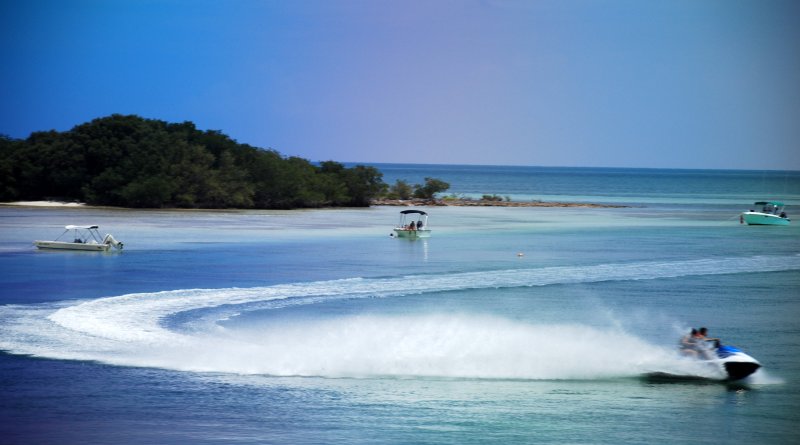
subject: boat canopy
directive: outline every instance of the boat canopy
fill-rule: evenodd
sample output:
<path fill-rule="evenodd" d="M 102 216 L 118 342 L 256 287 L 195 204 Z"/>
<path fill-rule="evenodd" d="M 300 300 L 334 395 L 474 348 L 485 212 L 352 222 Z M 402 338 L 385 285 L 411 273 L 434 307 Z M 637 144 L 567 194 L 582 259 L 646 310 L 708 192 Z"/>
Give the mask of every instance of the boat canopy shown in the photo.
<path fill-rule="evenodd" d="M 774 201 L 760 201 L 755 203 L 754 204 L 754 205 L 759 206 L 772 205 L 778 207 L 783 207 L 785 203 Z"/>
<path fill-rule="evenodd" d="M 409 214 L 414 214 L 427 215 L 427 213 L 423 211 L 417 210 L 404 210 L 400 212 L 400 213 L 404 215 Z"/>
<path fill-rule="evenodd" d="M 68 230 L 85 229 L 89 230 L 94 229 L 98 229 L 99 227 L 98 225 L 84 226 L 70 225 L 64 226 L 66 227 L 64 228 Z"/>

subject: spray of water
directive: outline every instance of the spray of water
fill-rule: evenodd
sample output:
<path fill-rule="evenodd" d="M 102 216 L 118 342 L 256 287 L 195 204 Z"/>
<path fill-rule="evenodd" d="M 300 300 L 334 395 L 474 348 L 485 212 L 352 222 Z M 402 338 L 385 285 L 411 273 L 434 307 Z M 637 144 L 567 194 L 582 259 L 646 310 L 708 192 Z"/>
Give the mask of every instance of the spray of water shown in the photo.
<path fill-rule="evenodd" d="M 261 303 L 293 301 L 304 306 L 341 298 L 387 297 L 482 288 L 504 288 L 618 280 L 636 280 L 693 275 L 800 269 L 800 256 L 783 257 L 760 257 L 674 262 L 619 264 L 388 278 L 339 280 L 243 289 L 186 290 L 118 296 L 75 303 L 0 306 L 0 349 L 16 353 L 63 359 L 93 360 L 122 365 L 157 367 L 168 369 L 291 376 L 363 377 L 368 376 L 545 379 L 591 379 L 633 376 L 654 371 L 719 378 L 719 371 L 676 356 L 672 348 L 658 347 L 627 333 L 621 325 L 603 329 L 579 324 L 546 325 L 477 314 L 363 315 L 265 324 L 230 330 L 218 322 Z M 217 318 L 187 330 L 169 329 L 163 321 L 178 314 L 197 313 L 223 307 L 229 311 L 211 311 Z"/>

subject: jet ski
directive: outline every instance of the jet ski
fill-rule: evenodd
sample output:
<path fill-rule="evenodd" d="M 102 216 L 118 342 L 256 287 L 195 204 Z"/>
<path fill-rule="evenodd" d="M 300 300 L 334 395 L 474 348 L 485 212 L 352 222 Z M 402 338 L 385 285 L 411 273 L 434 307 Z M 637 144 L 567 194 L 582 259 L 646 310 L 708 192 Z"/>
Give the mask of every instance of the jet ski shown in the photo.
<path fill-rule="evenodd" d="M 724 375 L 728 377 L 724 380 L 733 381 L 744 379 L 760 369 L 761 365 L 756 359 L 745 353 L 740 349 L 734 346 L 726 345 L 722 345 L 718 339 L 700 344 L 700 356 L 697 360 L 719 370 Z"/>
<path fill-rule="evenodd" d="M 717 358 L 709 361 L 719 363 L 724 369 L 730 381 L 739 380 L 747 377 L 752 374 L 761 367 L 761 364 L 755 359 L 737 347 L 717 344 L 711 351 L 715 353 Z"/>
<path fill-rule="evenodd" d="M 720 377 L 714 378 L 704 372 L 677 370 L 651 372 L 644 375 L 648 380 L 658 382 L 676 382 L 717 380 L 721 377 L 728 382 L 741 380 L 755 373 L 762 366 L 758 361 L 735 346 L 722 345 L 717 341 L 702 344 L 699 349 L 700 357 L 691 359 L 710 371 Z"/>

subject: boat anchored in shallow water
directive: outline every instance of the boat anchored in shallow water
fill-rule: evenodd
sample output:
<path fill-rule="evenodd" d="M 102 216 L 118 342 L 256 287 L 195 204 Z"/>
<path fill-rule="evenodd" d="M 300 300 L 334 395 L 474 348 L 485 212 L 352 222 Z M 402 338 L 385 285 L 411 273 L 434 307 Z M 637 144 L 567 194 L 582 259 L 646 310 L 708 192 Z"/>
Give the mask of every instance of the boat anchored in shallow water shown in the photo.
<path fill-rule="evenodd" d="M 751 225 L 790 225 L 790 220 L 784 210 L 784 203 L 775 201 L 760 201 L 754 203 L 755 208 L 759 208 L 762 210 L 750 210 L 741 214 L 739 223 Z"/>
<path fill-rule="evenodd" d="M 48 241 L 38 240 L 34 241 L 34 245 L 40 249 L 74 250 L 87 251 L 98 251 L 107 252 L 113 247 L 120 250 L 123 248 L 123 243 L 116 240 L 110 233 L 101 238 L 97 225 L 85 226 L 67 225 L 65 230 L 56 240 Z M 66 240 L 60 241 L 63 236 Z M 66 241 L 71 238 L 73 241 Z"/>
<path fill-rule="evenodd" d="M 428 225 L 428 215 L 426 212 L 418 210 L 405 210 L 400 212 L 400 222 L 391 235 L 400 238 L 407 238 L 411 239 L 422 238 L 427 238 L 431 236 L 431 231 Z"/>

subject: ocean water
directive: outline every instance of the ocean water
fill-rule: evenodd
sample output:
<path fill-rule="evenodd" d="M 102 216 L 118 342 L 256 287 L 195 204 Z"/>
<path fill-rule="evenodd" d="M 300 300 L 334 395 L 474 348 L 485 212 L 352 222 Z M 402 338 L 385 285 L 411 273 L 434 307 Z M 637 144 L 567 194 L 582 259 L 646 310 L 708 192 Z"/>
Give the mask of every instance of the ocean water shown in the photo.
<path fill-rule="evenodd" d="M 792 217 L 800 203 L 800 172 L 758 172 L 379 165 L 388 183 L 398 178 L 414 183 L 431 176 L 451 182 L 451 193 L 468 196 L 495 194 L 521 199 L 627 204 L 626 208 L 495 208 L 427 207 L 432 238 L 414 241 L 389 237 L 400 208 L 281 211 L 152 211 L 0 207 L 0 444 L 66 444 L 593 443 L 799 443 L 800 413 L 800 229 L 796 220 L 789 227 L 751 227 L 739 224 L 738 214 L 760 199 L 781 199 Z M 726 383 L 716 370 L 676 356 L 677 339 L 692 327 L 700 327 L 755 356 L 764 367 L 745 381 Z M 57 237 L 65 224 L 96 224 L 125 243 L 124 251 L 110 254 L 35 251 L 30 241 Z M 662 381 L 647 378 L 651 372 L 669 372 L 693 378 Z"/>
<path fill-rule="evenodd" d="M 454 166 L 401 164 L 373 164 L 384 173 L 384 181 L 390 185 L 399 179 L 415 184 L 422 184 L 427 176 L 450 182 L 451 188 L 445 194 L 477 198 L 485 194 L 508 197 L 515 201 L 543 200 L 548 201 L 661 205 L 678 204 L 735 205 L 762 200 L 767 196 L 780 197 L 784 203 L 798 205 L 799 172 L 778 171 L 685 170 L 553 167 L 485 166 L 464 165 Z"/>

